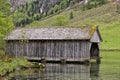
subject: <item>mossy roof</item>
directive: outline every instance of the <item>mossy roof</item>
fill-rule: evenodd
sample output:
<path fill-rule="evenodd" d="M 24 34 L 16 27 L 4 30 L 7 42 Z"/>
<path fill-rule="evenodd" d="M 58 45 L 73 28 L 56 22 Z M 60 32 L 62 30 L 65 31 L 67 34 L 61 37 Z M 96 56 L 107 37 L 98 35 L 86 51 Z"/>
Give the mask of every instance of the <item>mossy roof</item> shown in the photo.
<path fill-rule="evenodd" d="M 12 31 L 9 35 L 4 38 L 4 40 L 25 40 L 23 39 L 32 40 L 90 40 L 93 34 L 97 28 L 98 27 L 91 26 L 88 26 L 84 27 L 73 27 L 75 28 L 71 27 L 60 27 L 44 28 L 26 28 L 16 29 Z"/>

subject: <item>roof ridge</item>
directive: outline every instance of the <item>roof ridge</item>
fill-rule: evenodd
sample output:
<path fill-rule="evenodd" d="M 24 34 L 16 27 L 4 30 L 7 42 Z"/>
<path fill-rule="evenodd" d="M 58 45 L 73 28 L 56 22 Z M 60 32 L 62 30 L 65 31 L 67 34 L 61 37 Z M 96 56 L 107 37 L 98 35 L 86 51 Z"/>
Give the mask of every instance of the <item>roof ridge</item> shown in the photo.
<path fill-rule="evenodd" d="M 82 28 L 93 27 L 91 26 L 68 26 L 70 27 L 66 26 L 56 26 L 52 27 L 29 27 L 21 28 L 17 28 L 14 30 L 19 29 L 40 29 L 44 28 L 42 29 L 49 28 L 53 29 L 60 28 L 80 28 L 84 29 Z"/>

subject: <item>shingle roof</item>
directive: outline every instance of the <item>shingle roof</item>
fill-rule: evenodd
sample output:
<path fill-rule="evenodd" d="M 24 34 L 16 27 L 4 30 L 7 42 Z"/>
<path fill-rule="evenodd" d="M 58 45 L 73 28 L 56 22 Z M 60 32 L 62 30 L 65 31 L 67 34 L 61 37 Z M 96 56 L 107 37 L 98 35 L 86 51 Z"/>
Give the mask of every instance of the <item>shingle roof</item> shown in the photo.
<path fill-rule="evenodd" d="M 92 31 L 92 33 L 96 30 L 91 27 L 89 25 L 88 27 L 76 28 L 69 28 L 59 27 L 55 28 L 57 27 L 49 28 L 26 28 L 16 29 L 10 33 L 7 37 L 3 38 L 6 40 L 20 40 L 24 39 L 33 40 L 64 40 L 75 39 L 82 40 L 86 40 L 90 39 L 92 35 L 91 33 Z"/>

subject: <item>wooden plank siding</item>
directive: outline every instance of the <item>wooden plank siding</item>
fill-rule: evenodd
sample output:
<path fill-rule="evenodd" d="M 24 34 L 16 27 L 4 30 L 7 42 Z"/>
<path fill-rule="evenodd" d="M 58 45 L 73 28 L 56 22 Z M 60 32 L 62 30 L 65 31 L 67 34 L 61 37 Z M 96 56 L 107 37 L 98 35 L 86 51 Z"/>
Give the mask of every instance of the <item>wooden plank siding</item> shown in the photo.
<path fill-rule="evenodd" d="M 100 54 L 100 42 L 102 42 L 103 41 L 98 28 L 97 26 L 85 26 L 87 27 L 76 28 L 71 27 L 69 28 L 62 27 L 50 28 L 26 28 L 16 29 L 13 31 L 7 36 L 3 39 L 5 40 L 7 45 L 6 48 L 6 53 L 11 56 L 16 57 L 21 57 L 25 56 L 29 58 L 29 59 L 33 59 L 35 60 L 37 59 L 45 62 L 45 60 L 58 61 L 58 60 L 64 63 L 64 62 L 69 61 L 82 61 L 94 58 L 99 58 Z M 24 43 L 25 39 L 26 40 L 30 41 L 28 43 Z M 22 41 L 24 42 L 21 42 Z"/>
<path fill-rule="evenodd" d="M 67 59 L 68 61 L 71 60 L 76 60 L 80 61 L 78 60 L 90 59 L 90 47 L 91 43 L 89 41 L 85 40 L 84 41 L 82 40 L 32 40 L 27 43 L 23 43 L 25 44 L 20 43 L 20 41 L 7 41 L 7 50 L 6 48 L 7 54 L 8 52 L 10 56 L 16 57 L 20 57 L 25 56 L 29 58 L 40 58 L 51 59 L 55 60 L 62 59 Z"/>

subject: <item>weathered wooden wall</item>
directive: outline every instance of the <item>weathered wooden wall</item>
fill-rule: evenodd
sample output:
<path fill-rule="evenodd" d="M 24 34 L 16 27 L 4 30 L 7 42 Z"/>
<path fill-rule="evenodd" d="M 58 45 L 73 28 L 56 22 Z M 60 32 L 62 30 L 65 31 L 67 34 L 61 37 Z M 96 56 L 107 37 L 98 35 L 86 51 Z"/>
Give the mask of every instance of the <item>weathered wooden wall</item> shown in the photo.
<path fill-rule="evenodd" d="M 32 57 L 39 58 L 54 59 L 54 60 L 61 59 L 73 60 L 77 60 L 90 59 L 90 47 L 91 43 L 88 41 L 71 40 L 48 40 L 50 41 L 46 40 L 42 40 L 40 41 L 34 40 L 36 41 L 30 41 L 27 43 L 22 43 L 19 41 L 7 41 L 7 47 L 6 52 L 11 54 L 8 55 L 16 57 L 26 56 L 30 58 Z"/>

